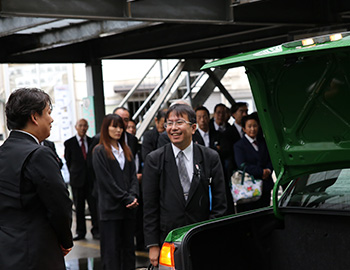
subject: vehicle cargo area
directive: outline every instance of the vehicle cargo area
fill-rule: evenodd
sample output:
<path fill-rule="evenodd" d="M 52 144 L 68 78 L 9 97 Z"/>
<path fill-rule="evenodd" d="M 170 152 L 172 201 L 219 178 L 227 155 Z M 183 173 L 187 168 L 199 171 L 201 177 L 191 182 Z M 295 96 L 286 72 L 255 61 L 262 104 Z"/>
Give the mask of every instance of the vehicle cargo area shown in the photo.
<path fill-rule="evenodd" d="M 277 220 L 271 212 L 260 213 L 258 218 L 255 214 L 247 215 L 246 220 L 242 217 L 219 222 L 214 226 L 205 226 L 195 231 L 193 235 L 188 238 L 187 247 L 189 251 L 189 261 L 193 270 L 212 269 L 274 269 L 278 270 L 285 269 L 350 269 L 350 217 L 345 216 L 293 213 L 285 214 L 284 220 Z"/>

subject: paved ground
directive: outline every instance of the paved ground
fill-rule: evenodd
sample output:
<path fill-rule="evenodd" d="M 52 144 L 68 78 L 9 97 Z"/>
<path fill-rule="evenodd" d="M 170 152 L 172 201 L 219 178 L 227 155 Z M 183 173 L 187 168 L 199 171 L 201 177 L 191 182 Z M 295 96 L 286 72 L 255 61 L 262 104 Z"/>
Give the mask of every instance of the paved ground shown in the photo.
<path fill-rule="evenodd" d="M 100 245 L 99 240 L 94 240 L 89 232 L 86 236 L 86 239 L 77 241 L 74 242 L 74 246 L 71 252 L 65 257 L 67 270 L 102 270 L 100 258 Z M 149 263 L 148 256 L 148 252 L 140 252 L 136 251 L 136 269 L 146 269 Z M 73 226 L 72 231 L 74 236 L 75 228 L 75 221 L 73 221 Z M 88 230 L 92 223 L 88 220 L 87 222 Z"/>

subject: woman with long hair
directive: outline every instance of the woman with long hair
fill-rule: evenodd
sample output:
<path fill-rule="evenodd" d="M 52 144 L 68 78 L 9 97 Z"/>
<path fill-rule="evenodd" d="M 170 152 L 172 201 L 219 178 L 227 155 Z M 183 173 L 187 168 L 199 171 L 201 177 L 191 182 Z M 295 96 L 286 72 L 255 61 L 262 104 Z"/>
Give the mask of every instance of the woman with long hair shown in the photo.
<path fill-rule="evenodd" d="M 121 117 L 115 114 L 107 114 L 104 119 L 101 128 L 99 144 L 94 148 L 93 157 L 93 166 L 96 176 L 96 180 L 99 202 L 98 202 L 100 218 L 100 235 L 101 257 L 104 270 L 128 269 L 135 269 L 134 235 L 136 223 L 136 208 L 138 204 L 139 187 L 136 175 L 135 165 L 131 151 L 125 142 L 125 132 L 126 128 Z"/>

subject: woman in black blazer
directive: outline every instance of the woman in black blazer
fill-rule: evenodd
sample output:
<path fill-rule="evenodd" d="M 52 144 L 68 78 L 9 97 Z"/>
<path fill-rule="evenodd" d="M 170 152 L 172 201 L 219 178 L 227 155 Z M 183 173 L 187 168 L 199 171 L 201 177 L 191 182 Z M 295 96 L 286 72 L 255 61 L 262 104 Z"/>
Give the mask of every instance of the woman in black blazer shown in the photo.
<path fill-rule="evenodd" d="M 270 205 L 271 191 L 273 187 L 273 181 L 271 175 L 273 170 L 272 165 L 266 144 L 263 136 L 259 136 L 259 122 L 255 115 L 251 114 L 242 118 L 242 125 L 245 135 L 240 140 L 235 143 L 234 148 L 235 159 L 237 167 L 241 168 L 243 163 L 245 166 L 246 172 L 254 176 L 255 179 L 263 179 L 263 189 L 261 198 L 255 202 L 237 205 L 237 211 L 240 212 L 254 209 L 268 206 Z"/>
<path fill-rule="evenodd" d="M 136 225 L 136 208 L 138 204 L 139 185 L 136 176 L 135 165 L 130 148 L 126 144 L 124 140 L 125 127 L 122 118 L 115 114 L 107 114 L 104 119 L 101 128 L 99 145 L 96 146 L 93 151 L 93 166 L 96 176 L 97 189 L 99 201 L 100 225 L 100 233 L 101 257 L 103 265 L 103 269 L 107 270 L 111 269 L 115 270 L 120 269 L 126 270 L 135 269 L 135 256 L 133 239 Z"/>

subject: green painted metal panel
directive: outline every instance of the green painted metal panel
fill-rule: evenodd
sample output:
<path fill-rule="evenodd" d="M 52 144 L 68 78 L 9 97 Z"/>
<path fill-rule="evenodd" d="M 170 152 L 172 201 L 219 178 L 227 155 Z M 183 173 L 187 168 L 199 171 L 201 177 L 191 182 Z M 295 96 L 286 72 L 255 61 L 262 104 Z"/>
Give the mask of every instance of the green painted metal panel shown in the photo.
<path fill-rule="evenodd" d="M 245 66 L 271 157 L 277 176 L 283 170 L 282 184 L 300 175 L 317 171 L 344 167 L 350 165 L 350 115 L 349 111 L 350 91 L 350 37 L 345 35 L 342 40 L 330 42 L 328 41 L 308 47 L 302 47 L 299 41 L 267 49 L 230 57 L 207 64 L 203 68 L 215 67 L 228 68 L 240 65 Z M 315 38 L 324 42 L 325 37 Z"/>

